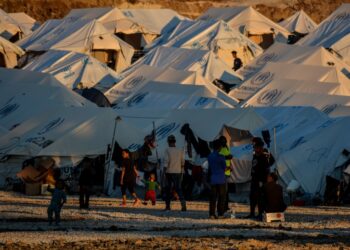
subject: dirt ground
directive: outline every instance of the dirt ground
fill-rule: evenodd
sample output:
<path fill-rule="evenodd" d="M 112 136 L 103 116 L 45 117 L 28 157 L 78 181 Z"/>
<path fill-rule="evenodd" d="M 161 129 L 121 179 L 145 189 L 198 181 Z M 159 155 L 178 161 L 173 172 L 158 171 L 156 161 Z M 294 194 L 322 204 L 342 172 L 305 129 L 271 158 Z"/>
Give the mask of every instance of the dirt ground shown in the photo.
<path fill-rule="evenodd" d="M 202 249 L 283 249 L 350 249 L 350 207 L 289 207 L 286 214 L 286 223 L 266 223 L 245 219 L 232 219 L 212 220 L 208 219 L 208 202 L 188 202 L 188 212 L 180 212 L 180 205 L 176 201 L 172 206 L 172 212 L 163 212 L 164 203 L 160 202 L 155 206 L 146 206 L 132 207 L 131 200 L 126 207 L 119 207 L 120 199 L 101 197 L 92 197 L 90 210 L 78 210 L 78 197 L 70 195 L 62 213 L 62 221 L 60 226 L 49 226 L 46 219 L 46 212 L 50 197 L 44 196 L 38 196 L 30 197 L 19 194 L 0 191 L 0 249 Z M 234 204 L 237 215 L 241 217 L 247 214 L 249 206 L 242 204 Z"/>

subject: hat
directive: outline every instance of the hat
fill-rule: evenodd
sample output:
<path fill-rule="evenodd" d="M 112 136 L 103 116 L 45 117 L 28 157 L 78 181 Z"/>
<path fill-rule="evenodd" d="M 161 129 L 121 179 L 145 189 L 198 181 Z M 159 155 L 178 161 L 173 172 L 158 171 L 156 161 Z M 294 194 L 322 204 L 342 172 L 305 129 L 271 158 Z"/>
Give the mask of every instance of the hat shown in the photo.
<path fill-rule="evenodd" d="M 252 142 L 253 146 L 262 147 L 264 146 L 264 142 L 263 142 L 262 138 L 258 137 L 254 137 L 252 140 Z"/>

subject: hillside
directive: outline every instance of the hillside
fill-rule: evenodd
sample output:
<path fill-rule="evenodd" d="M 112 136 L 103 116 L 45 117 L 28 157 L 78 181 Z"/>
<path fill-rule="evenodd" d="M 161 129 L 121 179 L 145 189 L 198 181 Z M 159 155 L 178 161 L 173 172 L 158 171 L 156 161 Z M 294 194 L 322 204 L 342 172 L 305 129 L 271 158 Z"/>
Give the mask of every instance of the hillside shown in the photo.
<path fill-rule="evenodd" d="M 185 1 L 181 0 L 0 0 L 0 7 L 7 12 L 24 12 L 40 21 L 44 21 L 51 18 L 61 18 L 67 14 L 71 8 L 82 8 L 102 6 L 116 6 L 120 8 L 171 8 L 186 16 L 195 18 L 209 8 L 214 6 L 219 7 L 241 5 L 252 5 L 265 15 L 275 21 L 279 21 L 281 18 L 285 18 L 291 15 L 298 10 L 302 9 L 314 19 L 318 23 L 324 19 L 342 3 L 350 2 L 350 0 L 325 0 L 321 1 L 317 0 L 251 0 L 244 1 L 240 0 L 189 0 Z"/>

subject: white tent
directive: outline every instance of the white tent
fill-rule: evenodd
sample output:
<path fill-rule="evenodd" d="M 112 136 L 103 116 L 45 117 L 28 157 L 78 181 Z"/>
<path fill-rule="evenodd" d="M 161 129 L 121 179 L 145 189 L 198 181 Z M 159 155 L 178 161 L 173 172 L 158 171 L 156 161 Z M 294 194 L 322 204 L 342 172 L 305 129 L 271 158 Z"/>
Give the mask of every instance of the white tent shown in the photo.
<path fill-rule="evenodd" d="M 53 112 L 60 107 L 94 107 L 95 105 L 84 98 L 65 87 L 53 77 L 48 74 L 39 73 L 35 72 L 22 70 L 4 69 L 0 68 L 0 79 L 1 83 L 0 100 L 0 126 L 1 126 L 9 130 L 13 129 L 24 121 L 41 113 L 47 112 L 49 110 Z"/>
<path fill-rule="evenodd" d="M 298 80 L 312 82 L 324 82 L 337 83 L 341 85 L 337 91 L 347 91 L 341 93 L 349 94 L 348 89 L 348 79 L 344 79 L 341 75 L 339 75 L 336 69 L 332 67 L 314 66 L 309 65 L 297 64 L 284 63 L 280 62 L 274 63 L 271 62 L 266 64 L 264 68 L 250 78 L 244 82 L 238 87 L 232 90 L 229 94 L 231 96 L 238 99 L 245 100 L 247 99 L 256 93 L 261 89 L 266 86 L 274 80 L 278 80 L 282 82 L 286 79 Z M 291 90 L 294 86 L 290 86 Z"/>
<path fill-rule="evenodd" d="M 120 101 L 115 103 L 114 109 L 137 108 L 156 108 L 161 107 L 165 109 L 192 109 L 225 108 L 232 108 L 233 106 L 223 101 L 216 96 L 208 89 L 203 85 L 192 85 L 173 83 L 153 82 L 149 82 L 137 91 L 133 91 L 131 95 Z"/>
<path fill-rule="evenodd" d="M 320 46 L 312 46 L 288 45 L 280 43 L 275 43 L 267 50 L 263 54 L 259 56 L 255 59 L 248 65 L 240 69 L 238 73 L 242 75 L 246 80 L 263 68 L 267 63 L 272 62 L 279 62 L 297 64 L 301 64 L 319 66 L 332 66 L 336 68 L 340 72 L 344 74 L 345 76 L 350 75 L 350 68 L 347 64 L 332 53 Z"/>
<path fill-rule="evenodd" d="M 241 82 L 241 77 L 234 72 L 231 67 L 227 65 L 212 52 L 207 50 L 183 49 L 184 48 L 165 47 L 161 46 L 154 49 L 148 53 L 142 58 L 140 59 L 128 69 L 121 74 L 123 78 L 132 72 L 139 69 L 143 64 L 161 68 L 170 68 L 182 71 L 192 71 L 197 72 L 210 81 L 214 81 L 216 78 L 231 84 L 236 84 Z"/>
<path fill-rule="evenodd" d="M 25 13 L 23 12 L 20 12 L 16 13 L 8 13 L 10 17 L 12 17 L 20 26 L 20 27 L 24 34 L 26 36 L 30 34 L 36 29 L 40 26 L 39 22 L 38 22 L 34 19 Z"/>
<path fill-rule="evenodd" d="M 295 32 L 301 34 L 307 34 L 311 32 L 315 29 L 317 28 L 317 24 L 302 10 L 300 10 L 293 15 L 279 23 L 279 24 L 287 30 L 292 33 Z"/>
<path fill-rule="evenodd" d="M 312 195 L 320 194 L 322 196 L 325 186 L 326 175 L 330 175 L 341 162 L 338 161 L 343 149 L 350 147 L 347 129 L 350 118 L 334 119 L 330 119 L 323 113 L 312 108 L 306 107 L 277 107 L 272 108 L 257 108 L 254 110 L 268 121 L 256 131 L 252 131 L 254 135 L 260 136 L 262 130 L 269 130 L 271 135 L 276 129 L 277 145 L 276 143 L 277 155 L 274 151 L 275 146 L 273 141 L 271 146 L 271 150 L 276 159 L 276 165 L 278 172 L 281 176 L 284 183 L 288 184 L 291 180 L 296 179 L 301 185 L 304 191 Z M 252 146 L 248 144 L 237 147 L 233 147 L 231 151 L 239 164 L 239 172 L 234 175 L 241 183 L 250 180 L 250 174 L 252 150 Z"/>
<path fill-rule="evenodd" d="M 138 91 L 150 82 L 154 81 L 158 82 L 167 83 L 172 83 L 192 85 L 201 85 L 206 87 L 213 95 L 222 100 L 232 105 L 236 105 L 237 101 L 230 97 L 224 92 L 219 89 L 210 82 L 202 77 L 199 73 L 195 72 L 187 71 L 180 71 L 169 68 L 160 68 L 146 65 L 142 65 L 136 70 L 132 72 L 119 82 L 107 91 L 105 93 L 106 97 L 108 98 L 111 103 L 116 103 L 121 101 L 125 98 L 133 94 Z"/>
<path fill-rule="evenodd" d="M 117 73 L 96 59 L 88 55 L 74 52 L 59 50 L 50 50 L 34 60 L 24 67 L 24 69 L 34 71 L 48 73 L 52 75 L 64 85 L 71 89 L 78 88 L 89 88 L 93 87 L 103 92 L 108 89 L 120 80 L 117 75 Z"/>
<path fill-rule="evenodd" d="M 20 56 L 24 55 L 24 51 L 21 48 L 5 39 L 1 37 L 0 38 L 0 67 L 12 68 L 16 66 L 17 66 L 17 61 Z"/>
<path fill-rule="evenodd" d="M 169 41 L 175 37 L 188 29 L 190 29 L 192 25 L 196 23 L 195 21 L 191 20 L 183 19 L 185 20 L 181 20 L 175 27 L 172 25 L 164 27 L 164 30 L 161 35 L 157 38 L 150 44 L 146 45 L 145 48 L 146 50 L 150 50 L 158 46 L 161 46 Z"/>
<path fill-rule="evenodd" d="M 233 66 L 233 58 L 231 54 L 233 50 L 237 51 L 239 56 L 243 62 L 244 65 L 262 53 L 263 51 L 260 47 L 245 36 L 241 34 L 237 31 L 231 28 L 228 24 L 223 21 L 217 21 L 212 20 L 208 21 L 198 21 L 189 28 L 173 38 L 162 46 L 194 49 L 200 49 L 211 50 L 230 66 Z"/>
<path fill-rule="evenodd" d="M 109 7 L 105 7 L 103 8 L 74 9 L 63 19 L 71 22 L 75 22 L 79 20 L 97 20 L 104 25 L 110 34 L 119 33 L 119 36 L 130 45 L 137 49 L 150 43 L 158 36 L 162 33 L 165 27 L 170 28 L 176 26 L 179 22 L 185 18 L 174 11 L 170 9 L 121 9 Z"/>
<path fill-rule="evenodd" d="M 96 21 L 82 20 L 71 22 L 64 21 L 58 26 L 46 34 L 40 37 L 27 47 L 26 50 L 32 52 L 43 52 L 52 49 L 61 50 L 65 50 L 88 54 L 107 64 L 118 72 L 121 71 L 130 65 L 134 50 L 131 46 L 107 31 L 102 24 Z"/>
<path fill-rule="evenodd" d="M 349 34 L 345 36 L 332 45 L 332 47 L 331 47 L 336 53 L 340 55 L 345 62 L 349 65 L 350 65 L 350 34 Z"/>
<path fill-rule="evenodd" d="M 27 50 L 28 47 L 34 44 L 47 34 L 53 30 L 57 27 L 61 25 L 62 21 L 63 20 L 57 19 L 50 19 L 45 22 L 32 33 L 31 35 L 27 36 L 16 43 L 25 50 Z"/>
<path fill-rule="evenodd" d="M 14 19 L 7 13 L 1 9 L 0 10 L 0 36 L 4 38 L 13 42 L 14 42 L 20 39 L 22 36 L 24 32 L 21 28 L 19 23 Z"/>
<path fill-rule="evenodd" d="M 345 36 L 350 33 L 350 4 L 343 4 L 327 18 L 320 23 L 317 29 L 316 29 L 307 36 L 299 41 L 298 44 L 302 45 L 317 46 L 322 46 L 326 48 L 329 48 Z"/>
<path fill-rule="evenodd" d="M 287 40 L 289 33 L 286 29 L 275 23 L 266 17 L 261 14 L 250 6 L 238 6 L 240 7 L 222 8 L 211 8 L 201 16 L 197 19 L 206 20 L 212 19 L 219 20 L 223 20 L 229 24 L 233 28 L 239 30 L 243 34 L 249 37 L 255 42 L 265 49 L 271 45 L 274 41 L 277 36 L 284 41 L 288 41 Z"/>
<path fill-rule="evenodd" d="M 319 103 L 334 104 L 334 103 L 327 100 L 326 96 L 332 96 L 333 101 L 338 99 L 339 97 L 338 95 L 341 90 L 339 90 L 341 84 L 335 83 L 319 82 L 307 80 L 299 80 L 281 79 L 272 81 L 264 87 L 248 100 L 244 105 L 251 106 L 299 106 L 313 106 L 322 109 L 325 104 L 320 107 Z M 340 96 L 339 102 L 340 101 L 346 99 L 350 102 L 350 89 L 348 85 L 347 96 Z M 299 98 L 297 102 L 296 97 L 298 96 L 304 96 L 304 99 Z M 320 98 L 321 95 L 325 98 Z"/>

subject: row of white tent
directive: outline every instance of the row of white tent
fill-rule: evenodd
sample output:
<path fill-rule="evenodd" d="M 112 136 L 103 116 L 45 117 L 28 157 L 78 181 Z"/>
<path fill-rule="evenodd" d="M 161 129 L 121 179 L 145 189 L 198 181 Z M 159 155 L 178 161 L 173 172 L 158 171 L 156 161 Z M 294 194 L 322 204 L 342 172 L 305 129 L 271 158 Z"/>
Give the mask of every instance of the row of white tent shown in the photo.
<path fill-rule="evenodd" d="M 343 161 L 341 152 L 345 148 L 349 148 L 348 117 L 332 119 L 325 114 L 312 108 L 302 107 L 249 108 L 193 109 L 162 109 L 153 109 L 132 108 L 114 111 L 108 108 L 98 108 L 64 87 L 49 75 L 21 70 L 0 70 L 0 75 L 2 84 L 0 118 L 1 129 L 0 142 L 1 163 L 0 168 L 1 184 L 3 185 L 6 177 L 13 176 L 21 168 L 20 161 L 35 156 L 55 157 L 58 166 L 74 165 L 85 156 L 93 156 L 106 153 L 108 145 L 112 143 L 114 125 L 117 121 L 116 140 L 121 146 L 134 150 L 143 143 L 143 137 L 151 132 L 155 125 L 160 159 L 166 146 L 167 135 L 174 134 L 178 139 L 178 146 L 185 148 L 184 136 L 180 132 L 182 126 L 188 123 L 196 136 L 207 141 L 213 140 L 221 134 L 225 134 L 235 146 L 232 149 L 237 167 L 233 175 L 235 182 L 245 182 L 249 180 L 251 152 L 251 145 L 239 139 L 240 130 L 249 131 L 254 135 L 260 135 L 261 130 L 268 129 L 272 135 L 275 128 L 277 141 L 272 143 L 272 150 L 278 160 L 276 166 L 285 184 L 296 178 L 307 193 L 315 194 L 324 190 L 325 176 L 332 174 Z M 193 162 L 201 162 L 205 160 L 196 158 Z M 121 120 L 116 121 L 116 116 L 120 116 Z"/>

